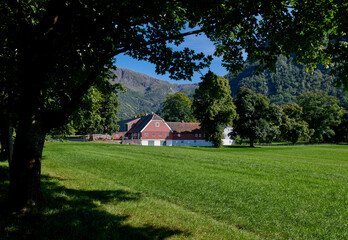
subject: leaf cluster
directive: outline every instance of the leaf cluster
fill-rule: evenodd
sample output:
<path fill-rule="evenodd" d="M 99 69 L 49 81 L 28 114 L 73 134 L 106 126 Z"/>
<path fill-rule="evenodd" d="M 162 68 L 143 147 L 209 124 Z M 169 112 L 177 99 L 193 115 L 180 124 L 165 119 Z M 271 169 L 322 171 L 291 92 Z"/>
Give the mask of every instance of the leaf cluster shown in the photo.
<path fill-rule="evenodd" d="M 172 122 L 182 122 L 180 121 L 189 122 L 195 122 L 195 119 L 193 115 L 192 110 L 191 108 L 192 104 L 191 100 L 184 93 L 178 92 L 174 94 L 168 94 L 159 111 L 159 115 L 163 117 L 165 121 Z"/>
<path fill-rule="evenodd" d="M 287 104 L 282 106 L 283 113 L 282 122 L 280 126 L 281 136 L 282 139 L 291 141 L 294 144 L 300 140 L 300 139 L 305 140 L 306 140 L 310 139 L 314 132 L 314 130 L 313 129 L 309 129 L 309 124 L 305 121 L 303 119 L 304 114 L 303 112 L 303 108 L 302 108 L 295 103 L 291 104 Z"/>
<path fill-rule="evenodd" d="M 341 123 L 341 119 L 343 115 L 343 109 L 337 104 L 339 103 L 338 99 L 333 96 L 330 96 L 326 93 L 322 91 L 316 91 L 314 92 L 309 92 L 297 97 L 299 105 L 303 108 L 303 118 L 309 125 L 309 129 L 314 129 L 314 133 L 312 137 L 311 136 L 311 141 L 316 142 L 321 142 L 325 140 L 328 140 L 336 135 L 333 127 L 337 127 Z"/>
<path fill-rule="evenodd" d="M 261 94 L 255 94 L 252 90 L 243 87 L 239 91 L 235 103 L 237 111 L 238 116 L 234 124 L 234 128 L 231 136 L 235 137 L 238 135 L 243 138 L 248 138 L 250 141 L 250 146 L 253 146 L 255 140 L 265 138 L 271 132 L 272 128 L 272 120 L 278 122 L 279 115 L 277 117 L 278 110 L 275 105 L 270 112 L 269 99 Z M 275 113 L 273 117 L 272 112 Z"/>

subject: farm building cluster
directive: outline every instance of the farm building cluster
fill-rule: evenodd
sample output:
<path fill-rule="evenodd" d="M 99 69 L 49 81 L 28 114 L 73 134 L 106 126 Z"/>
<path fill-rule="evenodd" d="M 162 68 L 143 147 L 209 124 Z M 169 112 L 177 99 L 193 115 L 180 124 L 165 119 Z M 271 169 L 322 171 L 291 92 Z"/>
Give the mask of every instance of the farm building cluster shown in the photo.
<path fill-rule="evenodd" d="M 119 141 L 125 144 L 147 145 L 158 146 L 212 146 L 211 142 L 205 140 L 205 135 L 198 123 L 176 122 L 167 122 L 159 116 L 153 113 L 152 113 L 142 117 L 137 117 L 119 122 L 120 127 L 119 132 L 112 135 L 113 140 Z M 233 144 L 233 140 L 228 137 L 228 133 L 232 131 L 232 127 L 226 127 L 223 134 L 224 138 L 222 140 L 224 145 L 229 145 Z"/>

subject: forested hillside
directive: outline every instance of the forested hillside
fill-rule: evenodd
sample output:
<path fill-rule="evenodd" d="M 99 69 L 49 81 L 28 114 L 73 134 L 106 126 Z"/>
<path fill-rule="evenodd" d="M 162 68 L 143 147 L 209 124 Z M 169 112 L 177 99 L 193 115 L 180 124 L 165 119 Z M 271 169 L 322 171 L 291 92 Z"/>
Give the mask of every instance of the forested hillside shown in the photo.
<path fill-rule="evenodd" d="M 322 66 L 318 66 L 313 73 L 308 73 L 303 65 L 296 64 L 290 59 L 283 57 L 279 57 L 275 73 L 269 71 L 265 71 L 257 76 L 255 73 L 255 64 L 246 63 L 244 70 L 235 77 L 231 73 L 225 76 L 229 81 L 231 88 L 233 98 L 235 99 L 239 88 L 243 86 L 249 88 L 255 92 L 260 93 L 267 96 L 271 101 L 273 103 L 280 105 L 294 101 L 296 96 L 300 95 L 309 91 L 322 90 L 326 92 L 330 95 L 338 97 L 340 100 L 342 105 L 347 105 L 348 101 L 348 93 L 343 93 L 341 88 L 334 86 L 335 77 L 329 74 L 329 70 Z"/>
<path fill-rule="evenodd" d="M 245 86 L 257 93 L 260 93 L 268 97 L 272 103 L 279 105 L 295 101 L 295 97 L 300 95 L 309 91 L 322 90 L 326 92 L 330 95 L 338 97 L 343 105 L 347 108 L 348 104 L 348 93 L 342 92 L 342 88 L 334 86 L 335 77 L 329 74 L 329 70 L 322 66 L 318 66 L 313 73 L 308 73 L 303 65 L 296 64 L 290 59 L 283 57 L 279 57 L 276 69 L 276 72 L 266 71 L 257 75 L 255 68 L 256 64 L 247 63 L 243 71 L 235 78 L 231 73 L 225 76 L 229 81 L 231 88 L 232 96 L 235 100 L 239 87 Z M 120 100 L 119 115 L 119 119 L 126 119 L 134 116 L 140 113 L 145 113 L 156 112 L 168 93 L 184 92 L 187 95 L 192 95 L 197 87 L 197 84 L 172 84 L 168 82 L 157 79 L 147 75 L 122 68 L 117 68 L 116 73 L 117 78 L 114 82 L 119 82 L 127 88 L 127 93 L 119 93 L 119 102 Z"/>
<path fill-rule="evenodd" d="M 127 88 L 127 93 L 119 93 L 119 100 L 120 104 L 119 109 L 119 119 L 126 119 L 134 116 L 140 113 L 148 113 L 155 112 L 159 108 L 161 103 L 165 100 L 167 94 L 170 93 L 182 92 L 187 95 L 191 95 L 198 86 L 194 84 L 172 84 L 166 81 L 164 81 L 148 76 L 148 75 L 136 72 L 123 68 L 117 68 L 115 73 L 117 77 L 116 82 L 120 83 Z"/>

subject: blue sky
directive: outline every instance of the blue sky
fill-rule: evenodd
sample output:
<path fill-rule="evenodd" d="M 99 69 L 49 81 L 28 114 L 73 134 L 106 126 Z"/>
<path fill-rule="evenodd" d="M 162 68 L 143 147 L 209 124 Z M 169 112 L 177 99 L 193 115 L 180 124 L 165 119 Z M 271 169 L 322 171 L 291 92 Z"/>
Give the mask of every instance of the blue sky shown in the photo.
<path fill-rule="evenodd" d="M 138 72 L 146 74 L 159 79 L 168 81 L 172 83 L 184 84 L 185 83 L 197 83 L 201 81 L 200 76 L 201 78 L 201 73 L 195 73 L 193 77 L 191 82 L 187 80 L 180 80 L 178 81 L 170 79 L 168 74 L 166 75 L 157 75 L 155 72 L 155 66 L 152 64 L 145 61 L 138 61 L 128 56 L 124 55 L 118 55 L 116 58 L 116 66 L 126 68 Z M 185 42 L 179 47 L 187 47 L 196 51 L 197 52 L 202 52 L 208 55 L 208 54 L 213 55 L 214 51 L 214 45 L 205 35 L 201 35 L 197 36 L 192 35 L 185 37 Z M 220 76 L 225 76 L 228 72 L 221 65 L 221 59 L 215 57 L 210 67 L 210 70 Z M 209 69 L 205 69 L 201 71 L 204 75 Z"/>

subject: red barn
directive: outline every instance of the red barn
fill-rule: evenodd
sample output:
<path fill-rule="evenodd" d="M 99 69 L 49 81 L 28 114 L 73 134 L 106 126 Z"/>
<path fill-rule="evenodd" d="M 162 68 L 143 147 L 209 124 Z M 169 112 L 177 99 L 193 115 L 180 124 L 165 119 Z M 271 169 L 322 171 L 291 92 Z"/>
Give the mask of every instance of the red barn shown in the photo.
<path fill-rule="evenodd" d="M 153 113 L 146 116 L 120 122 L 120 132 L 115 134 L 114 135 L 114 139 L 122 139 L 122 142 L 128 144 L 150 145 L 157 146 L 212 146 L 212 143 L 205 141 L 205 136 L 198 123 L 172 122 L 167 122 L 159 116 Z"/>

